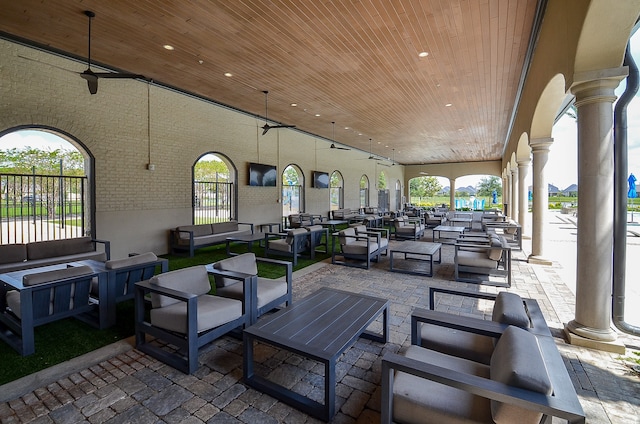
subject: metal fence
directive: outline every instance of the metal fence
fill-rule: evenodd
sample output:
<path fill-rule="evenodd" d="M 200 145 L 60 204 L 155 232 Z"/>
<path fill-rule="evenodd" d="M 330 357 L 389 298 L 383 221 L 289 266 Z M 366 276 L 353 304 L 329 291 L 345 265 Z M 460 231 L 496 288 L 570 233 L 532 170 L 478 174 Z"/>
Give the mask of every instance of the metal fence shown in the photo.
<path fill-rule="evenodd" d="M 228 221 L 233 218 L 234 202 L 234 191 L 233 183 L 221 182 L 216 182 L 194 181 L 194 196 L 193 200 L 194 220 L 194 224 L 214 223 Z"/>
<path fill-rule="evenodd" d="M 30 174 L 0 174 L 0 244 L 9 244 L 81 237 L 87 233 L 86 209 L 85 205 L 86 199 L 87 177 L 61 176 Z"/>

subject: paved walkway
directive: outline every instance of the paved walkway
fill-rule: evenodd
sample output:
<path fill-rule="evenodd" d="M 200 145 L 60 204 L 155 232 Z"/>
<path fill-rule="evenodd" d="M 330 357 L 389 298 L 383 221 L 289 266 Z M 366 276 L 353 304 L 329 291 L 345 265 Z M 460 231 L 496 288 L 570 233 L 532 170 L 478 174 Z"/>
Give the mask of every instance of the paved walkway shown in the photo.
<path fill-rule="evenodd" d="M 231 337 L 223 337 L 205 348 L 199 356 L 201 365 L 194 375 L 185 375 L 140 353 L 124 341 L 74 361 L 0 387 L 0 398 L 10 399 L 0 404 L 0 422 L 68 423 L 73 422 L 106 423 L 278 423 L 314 423 L 319 421 L 242 384 L 242 342 Z M 496 292 L 499 288 L 453 282 L 453 246 L 444 246 L 442 265 L 437 265 L 434 278 L 389 273 L 387 258 L 370 271 L 321 263 L 294 275 L 294 300 L 325 286 L 383 297 L 391 300 L 390 341 L 385 345 L 361 339 L 344 354 L 337 365 L 337 413 L 332 423 L 362 423 L 379 422 L 380 400 L 380 358 L 387 352 L 397 352 L 410 343 L 410 315 L 413 307 L 428 307 L 428 286 L 433 285 Z M 527 264 L 525 247 L 525 252 L 515 252 L 512 292 L 538 300 L 578 392 L 589 423 L 640 423 L 640 380 L 631 363 L 618 355 L 567 345 L 562 338 L 562 324 L 573 318 L 574 298 L 570 285 L 566 283 L 566 267 L 556 262 L 552 267 Z M 273 377 L 311 399 L 322 400 L 322 365 L 262 344 L 256 348 L 255 358 Z M 485 317 L 490 313 L 490 306 L 482 303 L 464 304 L 453 299 L 443 298 L 436 309 Z M 620 339 L 628 346 L 627 355 L 632 356 L 631 349 L 640 350 L 640 338 L 621 335 Z M 557 246 L 551 243 L 547 246 L 550 257 Z M 566 251 L 569 241 L 556 244 Z"/>

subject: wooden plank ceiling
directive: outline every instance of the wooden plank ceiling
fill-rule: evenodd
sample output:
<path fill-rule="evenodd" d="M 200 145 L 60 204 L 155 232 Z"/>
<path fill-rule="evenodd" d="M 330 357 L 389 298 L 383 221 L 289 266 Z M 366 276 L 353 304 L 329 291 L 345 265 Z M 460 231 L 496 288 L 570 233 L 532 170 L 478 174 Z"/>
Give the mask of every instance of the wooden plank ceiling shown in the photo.
<path fill-rule="evenodd" d="M 374 153 L 407 164 L 494 160 L 501 157 L 524 63 L 536 7 L 536 0 L 216 0 L 173 1 L 169 0 L 23 0 L 1 2 L 0 31 L 80 57 L 87 57 L 88 18 L 82 12 L 89 9 L 97 13 L 92 24 L 92 61 L 135 74 L 265 117 L 264 89 L 269 91 L 268 118 L 332 140 L 332 121 L 336 121 L 334 141 L 369 152 L 371 138 Z M 173 52 L 162 48 L 166 43 L 174 47 Z"/>

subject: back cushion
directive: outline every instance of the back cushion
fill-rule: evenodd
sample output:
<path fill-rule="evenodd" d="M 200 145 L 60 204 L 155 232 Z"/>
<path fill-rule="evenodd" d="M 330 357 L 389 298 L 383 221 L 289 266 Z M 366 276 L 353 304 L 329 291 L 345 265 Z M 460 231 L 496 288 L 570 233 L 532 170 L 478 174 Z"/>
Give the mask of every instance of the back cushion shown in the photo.
<path fill-rule="evenodd" d="M 512 325 L 522 328 L 526 328 L 530 327 L 530 320 L 520 296 L 514 293 L 504 292 L 505 291 L 498 293 L 493 309 L 492 316 L 493 321 L 505 324 Z"/>
<path fill-rule="evenodd" d="M 0 245 L 0 264 L 20 262 L 26 261 L 27 257 L 27 248 L 25 244 L 9 244 L 5 245 Z"/>
<path fill-rule="evenodd" d="M 300 234 L 306 234 L 308 229 L 304 228 L 298 228 L 296 229 L 290 230 L 287 232 L 287 236 L 286 240 L 287 244 L 292 245 L 294 241 L 294 236 Z"/>
<path fill-rule="evenodd" d="M 310 226 L 306 227 L 306 230 L 310 232 L 319 231 L 323 230 L 324 227 L 321 225 L 312 225 L 314 226 Z"/>
<path fill-rule="evenodd" d="M 105 262 L 105 269 L 118 269 L 157 261 L 157 256 L 152 252 L 148 252 L 142 254 L 129 257 L 121 259 L 114 260 L 110 260 Z"/>
<path fill-rule="evenodd" d="M 198 265 L 164 273 L 155 276 L 150 279 L 150 283 L 161 287 L 170 288 L 179 291 L 199 295 L 206 294 L 212 289 L 208 278 L 208 274 L 204 265 Z M 151 294 L 152 308 L 164 307 L 179 302 L 179 300 L 153 293 Z"/>
<path fill-rule="evenodd" d="M 23 276 L 23 286 L 30 286 L 64 279 L 93 273 L 92 269 L 87 266 L 80 266 L 78 267 L 71 267 L 55 270 L 43 272 L 28 274 Z"/>
<path fill-rule="evenodd" d="M 238 229 L 238 225 L 237 221 L 230 221 L 228 222 L 223 222 L 219 223 L 211 224 L 213 234 L 217 234 L 227 232 L 237 231 Z"/>
<path fill-rule="evenodd" d="M 211 225 L 207 224 L 205 225 L 189 225 L 177 227 L 178 231 L 186 231 L 179 233 L 179 237 L 182 239 L 189 239 L 189 233 L 185 232 L 188 231 L 192 231 L 194 237 L 203 236 L 212 234 Z"/>
<path fill-rule="evenodd" d="M 257 265 L 254 253 L 247 253 L 222 260 L 215 263 L 213 268 L 223 271 L 231 271 L 254 275 L 257 275 Z M 229 278 L 225 278 L 215 274 L 215 281 L 216 287 L 225 287 L 229 285 L 235 284 L 241 281 Z"/>
<path fill-rule="evenodd" d="M 358 225 L 353 227 L 354 228 L 356 233 L 366 233 L 367 231 L 367 229 L 365 225 Z"/>
<path fill-rule="evenodd" d="M 348 228 L 339 232 L 339 243 L 343 245 L 352 243 L 356 241 L 355 236 L 355 229 L 353 228 Z"/>
<path fill-rule="evenodd" d="M 94 246 L 90 237 L 84 237 L 78 238 L 56 240 L 27 243 L 27 255 L 29 260 L 32 260 L 48 258 L 59 256 L 63 256 L 94 251 Z"/>
<path fill-rule="evenodd" d="M 527 331 L 511 325 L 503 333 L 496 345 L 490 361 L 490 379 L 512 386 L 548 395 L 552 393 L 552 386 L 536 337 Z M 533 411 L 491 400 L 491 410 L 494 422 L 498 424 L 525 423 L 539 423 L 543 414 Z"/>

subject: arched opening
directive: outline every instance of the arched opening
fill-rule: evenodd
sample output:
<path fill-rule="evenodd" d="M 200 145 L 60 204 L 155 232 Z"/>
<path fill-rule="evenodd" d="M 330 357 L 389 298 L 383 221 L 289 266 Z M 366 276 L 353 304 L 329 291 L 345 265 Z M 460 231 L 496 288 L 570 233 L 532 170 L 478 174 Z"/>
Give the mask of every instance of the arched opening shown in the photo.
<path fill-rule="evenodd" d="M 95 235 L 95 202 L 92 195 L 94 182 L 89 179 L 93 173 L 94 160 L 92 156 L 80 142 L 69 134 L 54 128 L 44 127 L 21 127 L 8 130 L 0 134 L 0 244 L 10 244 L 82 237 Z"/>
<path fill-rule="evenodd" d="M 296 165 L 291 164 L 285 168 L 282 174 L 282 215 L 287 216 L 291 214 L 296 214 L 304 212 L 304 176 L 301 169 Z"/>
<path fill-rule="evenodd" d="M 221 222 L 232 220 L 237 216 L 237 170 L 231 161 L 224 155 L 220 153 L 209 152 L 201 156 L 193 166 L 193 195 L 192 199 L 194 224 L 201 224 Z"/>
<path fill-rule="evenodd" d="M 343 185 L 344 183 L 342 174 L 338 171 L 334 171 L 331 175 L 330 180 L 330 210 L 343 209 L 344 200 Z"/>
<path fill-rule="evenodd" d="M 360 180 L 360 192 L 359 190 L 360 206 L 361 208 L 368 207 L 369 205 L 369 180 L 367 176 L 363 174 Z"/>

